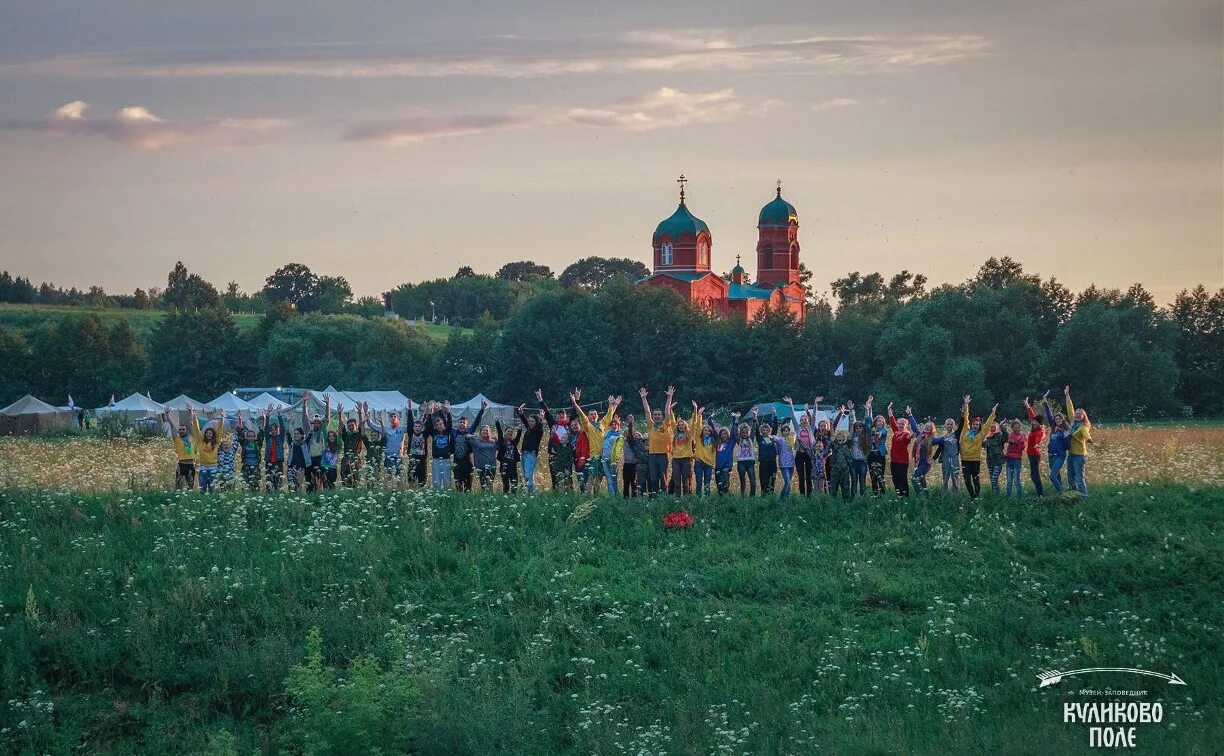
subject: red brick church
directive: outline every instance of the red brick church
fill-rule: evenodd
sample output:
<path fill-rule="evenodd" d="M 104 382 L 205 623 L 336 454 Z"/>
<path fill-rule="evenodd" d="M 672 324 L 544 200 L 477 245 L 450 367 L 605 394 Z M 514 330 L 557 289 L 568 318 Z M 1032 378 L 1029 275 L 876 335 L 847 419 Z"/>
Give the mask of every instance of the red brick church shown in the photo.
<path fill-rule="evenodd" d="M 711 271 L 712 235 L 706 223 L 692 214 L 685 203 L 684 180 L 681 175 L 680 203 L 675 212 L 659 224 L 653 235 L 653 273 L 640 281 L 639 285 L 671 288 L 689 300 L 721 316 L 751 321 L 766 310 L 786 310 L 801 322 L 804 316 L 805 290 L 799 282 L 799 253 L 797 212 L 791 204 L 782 199 L 780 181 L 775 197 L 761 209 L 758 220 L 757 269 L 756 282 L 751 282 L 738 260 L 728 280 Z"/>

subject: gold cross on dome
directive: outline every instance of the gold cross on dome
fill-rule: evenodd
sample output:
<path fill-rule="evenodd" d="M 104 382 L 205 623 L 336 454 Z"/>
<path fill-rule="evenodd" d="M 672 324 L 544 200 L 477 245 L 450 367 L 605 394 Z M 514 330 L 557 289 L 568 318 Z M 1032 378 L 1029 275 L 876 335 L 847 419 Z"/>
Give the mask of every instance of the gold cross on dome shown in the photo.
<path fill-rule="evenodd" d="M 680 201 L 683 205 L 685 198 L 685 185 L 688 180 L 682 173 L 676 182 L 680 185 Z"/>

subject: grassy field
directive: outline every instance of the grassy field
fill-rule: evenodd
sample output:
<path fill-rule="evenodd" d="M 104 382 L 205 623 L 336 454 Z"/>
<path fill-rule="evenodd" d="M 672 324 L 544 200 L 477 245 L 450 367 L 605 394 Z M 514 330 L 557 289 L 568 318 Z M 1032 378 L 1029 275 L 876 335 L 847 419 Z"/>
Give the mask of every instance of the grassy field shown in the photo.
<path fill-rule="evenodd" d="M 1062 702 L 1090 700 L 1086 687 L 1140 689 L 1164 707 L 1163 723 L 1138 726 L 1139 745 L 1147 753 L 1216 753 L 1223 736 L 1219 582 L 1224 579 L 1224 491 L 1160 485 L 1103 490 L 1080 502 L 1008 503 L 990 496 L 975 505 L 964 499 L 775 502 L 734 498 L 689 502 L 694 528 L 667 532 L 660 517 L 676 503 L 411 493 L 330 493 L 316 497 L 81 494 L 0 490 L 3 686 L 0 739 L 16 752 L 186 753 L 401 753 L 953 753 L 1088 752 L 1086 726 L 1062 723 Z M 1180 675 L 1185 687 L 1147 676 L 1078 676 L 1038 690 L 1036 673 L 1086 667 L 1135 667 Z"/>
<path fill-rule="evenodd" d="M 0 303 L 0 325 L 13 329 L 27 337 L 63 318 L 91 314 L 99 316 L 108 326 L 119 320 L 127 320 L 132 329 L 141 339 L 146 341 L 159 321 L 165 316 L 165 311 L 106 308 Z M 255 313 L 235 313 L 234 317 L 240 331 L 245 331 L 255 328 L 262 316 Z M 446 340 L 455 328 L 444 325 L 422 324 L 422 327 L 430 337 L 440 341 Z"/>

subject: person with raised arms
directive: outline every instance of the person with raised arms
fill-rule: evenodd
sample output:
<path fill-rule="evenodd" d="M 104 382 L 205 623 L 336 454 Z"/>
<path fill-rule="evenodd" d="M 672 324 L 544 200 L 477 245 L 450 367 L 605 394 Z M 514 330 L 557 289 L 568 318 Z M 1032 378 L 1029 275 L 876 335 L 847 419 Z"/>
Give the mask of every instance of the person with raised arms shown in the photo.
<path fill-rule="evenodd" d="M 306 442 L 310 458 L 307 473 L 306 491 L 312 492 L 323 486 L 323 474 L 321 465 L 323 453 L 327 445 L 327 425 L 330 421 L 331 413 L 330 396 L 324 395 L 324 416 L 315 414 L 306 425 Z M 312 395 L 309 390 L 303 393 L 303 417 L 307 417 L 307 410 L 308 400 Z"/>
<path fill-rule="evenodd" d="M 569 456 L 568 466 L 572 471 L 573 459 L 571 454 L 576 446 L 576 441 L 569 438 L 569 431 L 570 423 L 567 411 L 561 407 L 555 417 L 544 400 L 541 390 L 537 389 L 536 396 L 540 404 L 544 420 L 549 430 L 549 438 L 547 446 L 549 457 L 549 471 L 552 490 L 557 490 L 559 486 L 558 476 L 559 472 L 558 459 L 562 456 Z"/>
<path fill-rule="evenodd" d="M 747 495 L 754 497 L 757 495 L 757 449 L 753 434 L 752 425 L 745 421 L 741 422 L 741 415 L 737 412 L 732 412 L 732 427 L 736 435 L 734 440 L 736 468 L 739 485 L 739 490 L 741 497 Z"/>
<path fill-rule="evenodd" d="M 262 438 L 260 430 L 246 419 L 245 412 L 240 410 L 237 415 L 237 432 L 240 436 L 238 458 L 241 464 L 241 473 L 245 487 L 250 492 L 258 492 L 260 488 L 260 468 L 262 460 Z"/>
<path fill-rule="evenodd" d="M 452 459 L 455 448 L 455 431 L 453 425 L 453 418 L 449 401 L 440 407 L 435 400 L 432 404 L 432 428 L 429 432 L 430 442 L 432 489 L 437 490 L 449 489 L 454 485 Z"/>
<path fill-rule="evenodd" d="M 519 420 L 523 427 L 521 445 L 523 475 L 527 492 L 534 495 L 536 489 L 535 480 L 535 473 L 538 462 L 538 457 L 544 433 L 544 418 L 543 411 L 539 410 L 528 416 L 525 412 L 525 404 L 520 404 L 516 411 Z M 541 389 L 536 389 L 535 394 L 537 402 L 543 402 Z"/>
<path fill-rule="evenodd" d="M 887 405 L 887 417 L 890 430 L 889 449 L 890 471 L 894 488 L 898 495 L 909 497 L 909 474 L 908 465 L 911 457 L 910 444 L 915 435 L 908 425 L 903 426 L 896 421 L 893 411 L 893 402 Z M 912 407 L 906 406 L 906 418 L 912 417 Z"/>
<path fill-rule="evenodd" d="M 778 449 L 773 440 L 772 426 L 768 423 L 761 423 L 759 416 L 759 406 L 754 406 L 752 410 L 752 420 L 753 434 L 757 443 L 757 464 L 761 495 L 765 495 L 773 493 L 778 471 Z"/>
<path fill-rule="evenodd" d="M 517 493 L 519 488 L 519 464 L 523 457 L 519 444 L 524 434 L 517 428 L 504 429 L 499 418 L 495 423 L 497 439 L 497 451 L 496 458 L 503 488 L 505 494 Z"/>
<path fill-rule="evenodd" d="M 970 420 L 970 395 L 965 395 L 962 408 L 962 430 L 960 438 L 961 462 L 965 486 L 971 499 L 977 499 L 981 491 L 980 477 L 984 440 L 983 423 L 980 417 L 975 417 Z M 996 402 L 984 426 L 988 428 L 994 423 L 998 406 Z"/>
<path fill-rule="evenodd" d="M 607 396 L 608 409 L 602 419 L 595 408 L 584 414 L 579 403 L 582 395 L 581 388 L 575 388 L 570 397 L 574 413 L 586 437 L 588 453 L 581 472 L 583 491 L 589 483 L 592 495 L 598 495 L 599 482 L 606 476 L 603 453 L 604 437 L 611 425 L 613 417 L 623 397 Z M 615 493 L 615 483 L 609 488 L 609 493 Z"/>
<path fill-rule="evenodd" d="M 1037 415 L 1030 402 L 1029 397 L 1025 397 L 1024 403 L 1030 424 L 1026 439 L 1026 455 L 1029 467 L 1030 477 L 1038 497 L 1042 497 L 1044 493 L 1040 467 L 1041 457 L 1041 445 L 1044 441 L 1046 431 L 1043 418 Z"/>
<path fill-rule="evenodd" d="M 172 435 L 176 453 L 177 462 L 174 486 L 174 491 L 183 490 L 191 491 L 195 489 L 196 476 L 196 456 L 200 434 L 198 424 L 192 407 L 188 403 L 189 417 L 189 422 L 178 426 L 176 435 Z M 170 418 L 170 406 L 163 406 L 163 421 L 167 429 L 173 427 Z"/>
<path fill-rule="evenodd" d="M 630 414 L 626 417 L 626 422 L 622 432 L 622 480 L 623 498 L 638 497 L 641 488 L 640 475 L 643 466 L 647 464 L 648 456 L 648 438 L 636 428 L 634 415 Z"/>
<path fill-rule="evenodd" d="M 403 470 L 402 458 L 404 453 L 405 441 L 411 432 L 411 425 L 401 423 L 398 412 L 391 411 L 388 424 L 383 422 L 381 414 L 374 418 L 368 418 L 368 403 L 363 403 L 359 416 L 366 416 L 366 423 L 380 434 L 383 441 L 384 451 L 384 469 L 394 479 L 399 480 Z M 349 452 L 349 438 L 345 436 L 345 455 L 347 460 Z M 411 414 L 409 414 L 409 423 L 411 423 Z M 340 411 L 343 417 L 343 406 Z"/>
<path fill-rule="evenodd" d="M 1044 415 L 1050 430 L 1047 451 L 1049 462 L 1049 479 L 1056 493 L 1061 494 L 1063 490 L 1062 471 L 1067 459 L 1068 451 L 1070 447 L 1070 426 L 1065 415 L 1061 412 L 1054 412 L 1049 400 L 1049 389 L 1042 397 Z"/>
<path fill-rule="evenodd" d="M 716 460 L 717 436 L 711 426 L 704 421 L 704 407 L 699 407 L 694 400 L 694 420 L 691 426 L 692 432 L 699 434 L 695 440 L 694 459 L 695 493 L 699 496 L 710 496 Z"/>
<path fill-rule="evenodd" d="M 669 386 L 666 392 L 665 412 L 658 409 L 651 409 L 648 399 L 648 390 L 643 386 L 639 391 L 647 423 L 648 450 L 647 489 L 648 494 L 652 499 L 663 490 L 669 455 L 676 425 L 673 413 L 673 398 L 675 390 L 674 386 Z"/>
<path fill-rule="evenodd" d="M 357 413 L 357 418 L 345 418 L 343 403 L 337 406 L 337 417 L 342 424 L 339 431 L 341 454 L 339 477 L 343 487 L 356 488 L 364 456 L 364 440 L 360 423 L 361 417 L 361 405 L 354 408 Z"/>
<path fill-rule="evenodd" d="M 285 466 L 290 450 L 290 435 L 282 414 L 278 411 L 276 419 L 271 420 L 271 408 L 265 408 L 262 415 L 261 440 L 263 448 L 265 486 L 272 491 L 279 491 L 283 485 L 285 473 Z"/>
<path fill-rule="evenodd" d="M 1070 441 L 1067 462 L 1069 487 L 1084 497 L 1088 495 L 1084 471 L 1088 449 L 1088 445 L 1092 442 L 1091 431 L 1092 425 L 1087 412 L 1082 407 L 1077 409 L 1072 402 L 1070 386 L 1064 388 L 1066 408 L 1066 417 L 1073 418 L 1070 429 Z"/>
<path fill-rule="evenodd" d="M 194 438 L 198 451 L 199 465 L 198 469 L 200 490 L 205 493 L 211 492 L 214 488 L 218 472 L 220 447 L 226 436 L 223 416 L 217 423 L 216 427 L 209 425 L 202 430 L 194 407 L 189 406 L 189 411 Z"/>
<path fill-rule="evenodd" d="M 693 462 L 696 452 L 696 430 L 701 411 L 694 400 L 693 405 L 693 414 L 690 420 L 679 419 L 675 423 L 671 444 L 672 452 L 671 473 L 676 495 L 683 496 L 692 493 Z"/>
<path fill-rule="evenodd" d="M 474 466 L 473 461 L 473 447 L 469 439 L 480 436 L 469 433 L 469 428 L 478 429 L 488 406 L 488 401 L 482 400 L 480 408 L 473 422 L 469 425 L 466 416 L 461 415 L 457 421 L 453 421 L 456 427 L 451 435 L 454 462 L 453 467 L 454 480 L 456 489 L 460 491 L 471 491 L 472 487 Z M 487 440 L 493 444 L 491 432 Z"/>

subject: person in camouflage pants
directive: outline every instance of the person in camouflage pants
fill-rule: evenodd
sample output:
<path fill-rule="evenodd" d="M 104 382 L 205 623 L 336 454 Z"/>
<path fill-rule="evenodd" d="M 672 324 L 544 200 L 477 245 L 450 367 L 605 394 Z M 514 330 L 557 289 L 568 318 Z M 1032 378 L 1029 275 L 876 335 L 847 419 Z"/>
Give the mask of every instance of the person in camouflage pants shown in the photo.
<path fill-rule="evenodd" d="M 851 488 L 851 452 L 845 432 L 840 431 L 833 435 L 828 461 L 829 477 L 828 479 L 830 496 L 836 496 L 840 488 L 843 500 L 850 501 L 853 495 Z"/>

